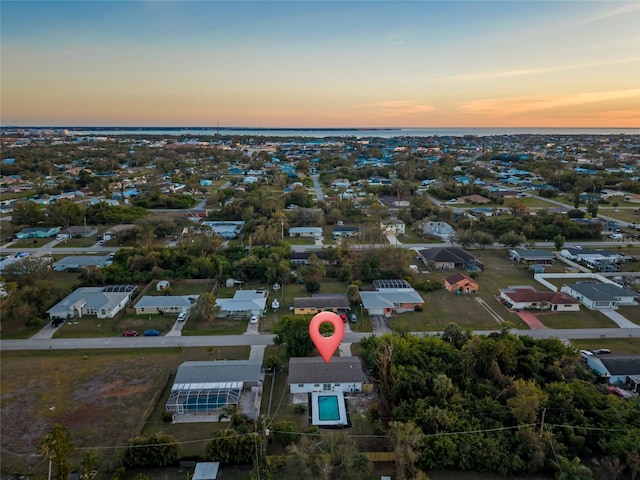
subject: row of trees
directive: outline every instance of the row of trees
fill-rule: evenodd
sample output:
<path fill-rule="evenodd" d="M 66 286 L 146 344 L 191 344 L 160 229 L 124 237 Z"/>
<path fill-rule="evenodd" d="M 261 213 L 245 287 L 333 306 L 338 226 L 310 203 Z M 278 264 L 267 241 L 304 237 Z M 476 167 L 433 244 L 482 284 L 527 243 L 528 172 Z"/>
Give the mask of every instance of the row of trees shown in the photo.
<path fill-rule="evenodd" d="M 370 337 L 362 341 L 366 363 L 374 371 L 380 390 L 379 416 L 382 426 L 392 421 L 414 422 L 425 436 L 419 443 L 416 464 L 423 470 L 455 468 L 464 470 L 491 471 L 507 476 L 554 470 L 561 457 L 603 458 L 608 465 L 625 465 L 634 476 L 640 471 L 640 430 L 635 427 L 640 414 L 640 398 L 627 402 L 610 394 L 595 384 L 592 375 L 584 369 L 575 350 L 554 339 L 539 340 L 511 335 L 507 330 L 487 336 L 473 336 L 451 323 L 442 337 L 396 336 Z"/>

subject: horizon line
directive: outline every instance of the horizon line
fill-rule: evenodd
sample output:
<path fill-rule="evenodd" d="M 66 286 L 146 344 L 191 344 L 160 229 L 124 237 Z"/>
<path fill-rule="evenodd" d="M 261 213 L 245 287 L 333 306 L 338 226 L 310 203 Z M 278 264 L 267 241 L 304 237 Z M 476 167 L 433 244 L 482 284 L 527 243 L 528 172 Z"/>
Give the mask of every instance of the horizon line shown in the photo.
<path fill-rule="evenodd" d="M 604 129 L 622 129 L 629 130 L 640 129 L 640 126 L 633 127 L 613 126 L 584 127 L 578 126 L 565 126 L 561 127 L 555 126 L 546 127 L 542 126 L 431 126 L 413 126 L 391 127 L 380 126 L 374 127 L 278 127 L 252 126 L 221 126 L 191 125 L 133 125 L 119 124 L 109 125 L 71 125 L 67 124 L 53 125 L 40 124 L 36 125 L 6 125 L 0 126 L 0 129 L 12 129 L 29 128 L 33 129 L 44 128 L 105 129 L 175 129 L 246 130 L 307 130 L 311 131 L 340 130 L 404 130 L 427 129 L 530 129 L 579 129 L 583 130 Z"/>

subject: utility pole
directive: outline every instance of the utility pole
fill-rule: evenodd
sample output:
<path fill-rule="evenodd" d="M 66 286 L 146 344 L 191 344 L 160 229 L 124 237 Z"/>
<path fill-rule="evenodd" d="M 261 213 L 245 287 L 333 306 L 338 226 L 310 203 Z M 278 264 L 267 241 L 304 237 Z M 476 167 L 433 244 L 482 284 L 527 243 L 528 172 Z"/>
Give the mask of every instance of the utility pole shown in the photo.
<path fill-rule="evenodd" d="M 542 435 L 544 427 L 545 420 L 546 408 L 544 408 L 542 413 L 541 420 L 540 431 L 540 435 Z"/>

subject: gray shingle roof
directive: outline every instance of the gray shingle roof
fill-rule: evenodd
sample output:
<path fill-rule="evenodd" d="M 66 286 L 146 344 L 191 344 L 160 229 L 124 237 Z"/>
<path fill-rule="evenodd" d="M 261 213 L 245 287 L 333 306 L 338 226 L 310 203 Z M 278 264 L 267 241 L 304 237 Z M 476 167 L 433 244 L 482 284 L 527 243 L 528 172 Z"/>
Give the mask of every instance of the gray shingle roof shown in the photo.
<path fill-rule="evenodd" d="M 182 363 L 179 367 L 173 384 L 211 383 L 234 382 L 258 382 L 261 374 L 261 361 L 257 360 L 221 360 L 217 361 L 191 361 Z"/>
<path fill-rule="evenodd" d="M 341 308 L 346 309 L 350 308 L 350 303 L 345 294 L 336 294 L 332 295 L 328 295 L 314 295 L 310 297 L 295 297 L 293 300 L 293 304 L 295 308 Z"/>
<path fill-rule="evenodd" d="M 135 307 L 138 308 L 173 307 L 191 307 L 195 302 L 199 296 L 197 295 L 192 295 L 188 296 L 144 296 L 136 303 Z M 193 298 L 193 302 L 189 299 Z"/>
<path fill-rule="evenodd" d="M 358 357 L 332 357 L 329 363 L 325 363 L 321 357 L 291 357 L 289 363 L 288 383 L 293 384 L 314 383 L 312 384 L 333 383 L 352 383 L 367 382 L 367 377 L 363 371 L 361 362 Z"/>
<path fill-rule="evenodd" d="M 615 298 L 624 297 L 638 297 L 640 294 L 613 284 L 606 283 L 586 282 L 579 282 L 571 284 L 567 284 L 566 287 L 571 289 L 583 296 L 593 301 L 609 301 Z"/>
<path fill-rule="evenodd" d="M 606 354 L 604 355 L 598 355 L 598 358 L 607 369 L 611 375 L 640 375 L 640 355 L 616 355 Z"/>

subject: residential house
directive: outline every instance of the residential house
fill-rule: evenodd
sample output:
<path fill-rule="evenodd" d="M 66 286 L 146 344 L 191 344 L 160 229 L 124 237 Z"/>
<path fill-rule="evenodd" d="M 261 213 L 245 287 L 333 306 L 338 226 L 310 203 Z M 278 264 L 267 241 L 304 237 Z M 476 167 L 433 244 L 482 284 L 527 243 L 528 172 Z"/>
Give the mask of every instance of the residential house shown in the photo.
<path fill-rule="evenodd" d="M 199 295 L 171 296 L 172 295 L 154 296 L 144 295 L 134 306 L 136 315 L 151 314 L 172 314 L 187 313 L 192 306 L 196 303 Z"/>
<path fill-rule="evenodd" d="M 313 252 L 291 252 L 290 257 L 290 265 L 293 267 L 304 266 L 308 264 L 309 259 Z"/>
<path fill-rule="evenodd" d="M 295 297 L 293 300 L 294 314 L 315 314 L 324 311 L 331 311 L 335 313 L 342 313 L 348 311 L 350 308 L 350 302 L 345 294 L 315 294 L 309 297 Z"/>
<path fill-rule="evenodd" d="M 640 294 L 624 288 L 612 283 L 584 282 L 578 282 L 561 286 L 561 291 L 569 295 L 579 301 L 588 308 L 593 310 L 614 308 L 621 305 L 637 305 L 636 299 Z"/>
<path fill-rule="evenodd" d="M 359 232 L 359 227 L 355 226 L 337 226 L 332 229 L 332 234 L 334 239 L 341 238 L 348 238 L 357 236 Z"/>
<path fill-rule="evenodd" d="M 389 219 L 385 219 L 380 222 L 380 227 L 382 231 L 386 234 L 401 235 L 405 235 L 405 223 L 398 219 L 393 218 Z"/>
<path fill-rule="evenodd" d="M 456 273 L 444 279 L 444 285 L 446 290 L 451 293 L 456 293 L 460 294 L 465 293 L 477 293 L 479 289 L 479 285 L 475 280 L 468 276 L 462 273 Z"/>
<path fill-rule="evenodd" d="M 231 316 L 238 317 L 249 317 L 253 315 L 261 315 L 265 309 L 268 295 L 268 291 L 264 290 L 237 290 L 234 294 L 234 298 L 218 298 L 215 303 L 215 306 L 218 310 L 217 317 Z"/>
<path fill-rule="evenodd" d="M 349 188 L 351 185 L 350 181 L 347 179 L 342 178 L 338 178 L 332 182 L 331 186 L 335 188 Z"/>
<path fill-rule="evenodd" d="M 418 292 L 414 289 L 404 280 L 374 280 L 373 285 L 375 291 L 360 291 L 360 296 L 363 308 L 366 309 L 369 315 L 382 315 L 389 316 L 393 314 L 401 313 L 415 310 L 423 305 L 424 301 Z"/>
<path fill-rule="evenodd" d="M 480 195 L 476 194 L 471 194 L 473 195 L 468 195 L 460 197 L 457 199 L 459 203 L 472 204 L 487 204 L 493 202 L 490 199 Z"/>
<path fill-rule="evenodd" d="M 433 221 L 429 221 L 424 224 L 423 229 L 423 234 L 437 236 L 447 241 L 456 233 L 452 226 L 445 222 Z"/>
<path fill-rule="evenodd" d="M 621 355 L 611 354 L 604 354 L 600 355 L 592 355 L 587 358 L 587 365 L 601 376 L 607 379 L 610 384 L 627 385 L 632 390 L 640 393 L 640 355 L 636 354 Z"/>
<path fill-rule="evenodd" d="M 520 192 L 516 190 L 498 190 L 493 192 L 496 196 L 502 197 L 503 199 L 507 199 L 518 198 L 520 194 Z"/>
<path fill-rule="evenodd" d="M 89 255 L 75 256 L 67 256 L 56 262 L 53 267 L 54 271 L 65 272 L 72 272 L 77 271 L 82 268 L 91 267 L 95 267 L 102 268 L 112 264 L 113 254 L 102 256 L 93 256 Z"/>
<path fill-rule="evenodd" d="M 361 392 L 363 387 L 367 382 L 367 377 L 363 370 L 360 357 L 346 357 L 334 356 L 328 364 L 320 357 L 290 357 L 288 371 L 288 381 L 291 394 L 306 394 L 314 392 L 325 392 L 329 391 L 347 393 Z"/>
<path fill-rule="evenodd" d="M 483 270 L 484 266 L 478 259 L 468 252 L 460 248 L 454 247 L 435 247 L 418 251 L 418 255 L 427 266 L 431 262 L 433 262 L 436 270 L 450 269 Z"/>
<path fill-rule="evenodd" d="M 630 260 L 630 257 L 611 251 L 607 250 L 587 249 L 567 247 L 562 249 L 559 255 L 582 264 L 597 271 L 619 271 L 619 264 Z"/>
<path fill-rule="evenodd" d="M 555 263 L 555 257 L 553 252 L 547 250 L 529 249 L 515 249 L 508 252 L 509 257 L 518 263 L 542 265 L 549 265 Z"/>
<path fill-rule="evenodd" d="M 14 236 L 18 239 L 41 238 L 49 238 L 59 233 L 60 231 L 60 227 L 31 227 L 23 229 Z"/>
<path fill-rule="evenodd" d="M 534 309 L 557 311 L 580 311 L 580 302 L 566 294 L 561 292 L 542 292 L 537 290 L 531 286 L 510 286 L 500 290 L 500 299 L 507 307 L 515 310 Z"/>
<path fill-rule="evenodd" d="M 64 299 L 46 311 L 50 319 L 80 318 L 84 316 L 95 316 L 100 319 L 109 318 L 113 318 L 118 312 L 122 310 L 131 299 L 137 287 L 133 285 L 111 285 L 104 287 L 86 287 L 78 288 Z"/>
<path fill-rule="evenodd" d="M 322 227 L 291 227 L 288 231 L 289 237 L 310 237 L 318 239 L 322 238 L 323 232 Z"/>
<path fill-rule="evenodd" d="M 211 234 L 218 235 L 225 239 L 230 239 L 237 238 L 240 233 L 245 222 L 243 221 L 202 221 L 201 225 L 209 227 L 211 230 Z"/>
<path fill-rule="evenodd" d="M 97 235 L 98 231 L 97 227 L 91 226 L 70 226 L 59 231 L 58 235 L 65 235 L 69 238 L 80 237 L 91 237 Z"/>
<path fill-rule="evenodd" d="M 191 421 L 211 422 L 218 421 L 226 406 L 239 405 L 243 414 L 253 419 L 257 418 L 260 404 L 262 389 L 262 362 L 258 360 L 217 360 L 215 361 L 190 361 L 182 363 L 178 368 L 169 397 L 165 405 L 166 411 L 172 412 L 175 417 L 182 417 L 189 416 Z"/>

